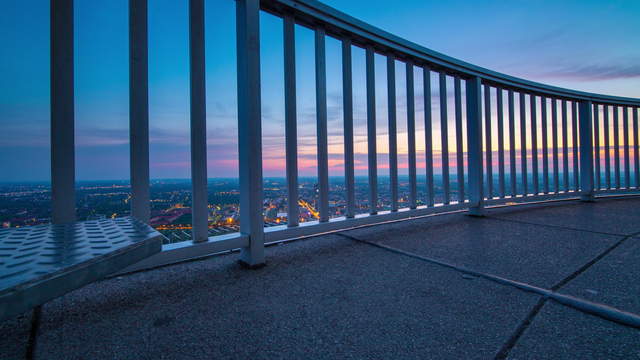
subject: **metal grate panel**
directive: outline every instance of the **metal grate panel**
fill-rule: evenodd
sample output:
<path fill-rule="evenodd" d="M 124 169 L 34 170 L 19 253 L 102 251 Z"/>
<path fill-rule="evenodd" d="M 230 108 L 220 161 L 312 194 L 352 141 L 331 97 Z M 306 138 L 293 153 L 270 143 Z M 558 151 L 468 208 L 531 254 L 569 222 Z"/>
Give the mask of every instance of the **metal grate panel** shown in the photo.
<path fill-rule="evenodd" d="M 61 225 L 42 225 L 30 227 L 0 230 L 0 320 L 24 311 L 94 281 L 161 251 L 162 235 L 146 224 L 130 217 L 115 219 L 79 222 Z"/>

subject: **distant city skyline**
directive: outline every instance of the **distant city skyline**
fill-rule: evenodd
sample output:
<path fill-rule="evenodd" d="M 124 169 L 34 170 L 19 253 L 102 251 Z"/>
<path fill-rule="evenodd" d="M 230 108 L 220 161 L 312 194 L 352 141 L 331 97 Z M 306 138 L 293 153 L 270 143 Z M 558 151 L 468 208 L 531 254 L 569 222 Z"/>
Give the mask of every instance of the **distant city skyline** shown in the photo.
<path fill-rule="evenodd" d="M 516 2 L 488 1 L 481 6 L 467 1 L 436 2 L 406 1 L 395 3 L 392 11 L 378 11 L 385 2 L 324 0 L 324 3 L 406 39 L 456 58 L 508 74 L 563 87 L 621 96 L 640 97 L 640 47 L 635 45 L 640 37 L 639 19 L 640 3 L 633 1 L 546 1 Z M 77 180 L 129 179 L 128 113 L 128 65 L 127 0 L 116 0 L 98 3 L 87 0 L 75 0 L 76 108 Z M 22 2 L 8 2 L 0 16 L 0 77 L 0 162 L 3 166 L 0 181 L 46 181 L 49 177 L 49 0 L 33 0 Z M 190 170 L 187 1 L 149 0 L 150 164 L 152 178 L 188 178 Z M 234 0 L 208 0 L 206 4 L 206 27 L 209 173 L 224 177 L 237 177 L 237 146 Z M 261 16 L 262 36 L 263 127 L 264 177 L 284 176 L 282 21 L 264 12 Z M 313 33 L 299 25 L 296 29 L 299 144 L 299 167 L 301 176 L 313 176 L 315 172 L 315 107 L 313 65 Z M 339 176 L 342 169 L 342 118 L 339 44 L 336 39 L 327 38 L 327 73 L 330 176 Z M 366 145 L 363 50 L 354 48 L 354 107 L 357 175 L 366 175 Z M 382 56 L 376 55 L 376 80 L 379 166 L 383 174 L 387 163 L 386 65 Z M 404 67 L 399 61 L 396 65 L 400 172 L 406 173 L 406 128 Z M 416 114 L 418 167 L 423 168 L 424 132 L 420 70 L 416 70 Z M 437 86 L 432 86 L 434 119 L 440 119 Z M 439 122 L 434 120 L 434 147 L 439 150 Z M 453 129 L 453 111 L 449 111 L 449 127 Z"/>
<path fill-rule="evenodd" d="M 158 179 L 150 181 L 150 202 L 151 216 L 149 224 L 164 234 L 169 242 L 190 240 L 192 225 L 192 196 L 190 179 Z M 47 183 L 0 183 L 0 228 L 20 227 L 51 223 L 51 186 Z M 76 214 L 79 220 L 96 220 L 128 216 L 130 211 L 131 188 L 127 180 L 105 180 L 101 181 L 80 181 L 76 183 Z M 240 208 L 240 190 L 238 178 L 209 179 L 207 193 L 209 235 L 213 236 L 238 231 Z M 262 208 L 265 227 L 283 225 L 288 222 L 289 198 L 286 179 L 282 177 L 266 177 L 264 181 Z M 431 202 L 442 205 L 459 202 L 461 186 L 456 177 L 451 178 L 446 187 L 442 175 L 434 175 L 432 193 L 428 187 L 425 174 L 416 177 L 416 206 L 426 206 Z M 319 197 L 317 177 L 300 177 L 298 189 L 299 222 L 316 221 L 319 217 L 318 206 Z M 329 177 L 329 215 L 333 218 L 347 215 L 347 197 L 344 177 Z M 356 214 L 370 213 L 369 181 L 366 176 L 356 176 L 354 180 L 354 210 Z M 393 201 L 390 176 L 378 176 L 375 211 L 386 211 L 392 208 Z M 399 208 L 408 208 L 410 200 L 410 178 L 402 174 L 398 177 L 397 198 Z M 510 196 L 513 190 L 520 193 L 524 190 L 524 179 L 518 174 L 515 178 L 515 190 L 508 186 L 500 191 L 497 175 L 493 177 L 492 197 Z M 566 181 L 559 179 L 558 192 L 573 191 L 577 186 L 570 176 Z M 555 184 L 550 184 L 549 191 L 555 192 Z M 468 193 L 464 191 L 464 200 L 468 199 Z M 507 174 L 506 179 L 512 180 Z"/>

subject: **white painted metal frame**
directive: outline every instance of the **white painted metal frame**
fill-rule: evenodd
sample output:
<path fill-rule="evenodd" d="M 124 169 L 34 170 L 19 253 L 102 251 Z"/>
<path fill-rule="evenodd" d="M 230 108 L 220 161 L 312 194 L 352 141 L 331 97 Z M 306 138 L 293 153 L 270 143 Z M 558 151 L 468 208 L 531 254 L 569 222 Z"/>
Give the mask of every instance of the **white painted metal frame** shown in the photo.
<path fill-rule="evenodd" d="M 299 222 L 298 166 L 297 161 L 298 154 L 297 147 L 297 128 L 296 77 L 295 44 L 295 23 L 292 15 L 286 15 L 283 22 L 284 64 L 285 108 L 285 133 L 287 194 L 288 213 L 287 216 L 287 226 L 292 227 L 297 226 Z"/>
<path fill-rule="evenodd" d="M 510 177 L 511 197 L 515 197 L 517 194 L 516 157 L 515 129 L 515 106 L 514 93 L 512 90 L 508 90 L 508 98 L 509 120 L 508 118 L 509 126 L 510 162 Z"/>
<path fill-rule="evenodd" d="M 638 108 L 631 108 L 633 114 L 632 118 L 633 126 L 633 132 L 634 154 L 634 162 L 635 184 L 635 188 L 640 188 L 640 156 L 639 152 L 640 148 L 639 141 L 639 131 L 638 126 L 639 128 L 638 119 Z"/>
<path fill-rule="evenodd" d="M 191 160 L 192 204 L 192 237 L 194 242 L 203 242 L 208 240 L 208 210 L 207 171 L 207 140 L 206 117 L 205 53 L 205 41 L 204 0 L 189 0 L 190 48 L 190 76 Z"/>
<path fill-rule="evenodd" d="M 558 109 L 557 105 L 558 99 L 552 98 L 552 126 L 553 148 L 553 159 L 554 187 L 554 191 L 557 195 L 560 191 L 559 168 L 559 162 L 558 129 Z"/>
<path fill-rule="evenodd" d="M 434 207 L 434 185 L 433 162 L 433 145 L 432 122 L 432 117 L 431 80 L 430 69 L 427 67 L 423 67 L 423 90 L 424 112 L 425 150 L 425 160 L 427 205 L 427 206 Z"/>
<path fill-rule="evenodd" d="M 435 213 L 467 209 L 474 215 L 481 215 L 485 206 L 515 202 L 542 201 L 580 196 L 590 201 L 595 195 L 636 193 L 640 182 L 638 143 L 638 108 L 640 100 L 574 91 L 515 78 L 454 59 L 401 39 L 337 11 L 315 0 L 236 0 L 238 99 L 241 229 L 239 234 L 207 237 L 206 111 L 204 35 L 204 0 L 190 0 L 191 139 L 194 227 L 194 242 L 165 245 L 163 252 L 136 266 L 140 269 L 241 247 L 241 261 L 250 266 L 259 266 L 264 263 L 264 241 L 273 241 Z M 262 210 L 262 169 L 260 77 L 260 10 L 284 17 L 285 123 L 288 204 L 288 225 L 264 229 Z M 51 0 L 52 195 L 54 224 L 75 220 L 73 112 L 73 0 Z M 295 24 L 311 28 L 315 33 L 315 62 L 320 220 L 298 225 L 298 191 L 295 60 Z M 149 153 L 147 0 L 129 0 L 130 67 L 130 137 L 131 149 L 132 215 L 143 221 L 149 221 Z M 328 192 L 327 90 L 325 36 L 337 37 L 342 43 L 342 64 L 346 205 L 346 217 L 329 219 Z M 366 49 L 367 125 L 369 189 L 369 214 L 355 216 L 355 202 L 352 67 L 351 55 L 352 45 Z M 392 184 L 392 211 L 378 211 L 375 82 L 375 53 L 387 55 L 390 161 Z M 408 150 L 410 189 L 409 209 L 400 209 L 398 203 L 397 126 L 395 76 L 395 61 L 402 61 L 406 64 Z M 427 206 L 417 206 L 414 73 L 415 65 L 423 69 Z M 444 204 L 435 207 L 431 92 L 431 70 L 439 75 Z M 447 98 L 447 76 L 453 77 L 457 169 L 459 192 L 457 203 L 450 204 Z M 498 198 L 494 198 L 491 96 L 492 88 L 496 89 L 498 137 Z M 519 94 L 520 154 L 523 191 L 519 192 L 516 185 L 516 144 L 514 92 Z M 509 143 L 510 196 L 506 195 L 503 102 L 503 91 L 507 92 Z M 551 125 L 553 168 L 553 190 L 549 180 L 547 99 L 551 100 Z M 542 190 L 538 181 L 538 121 L 542 121 Z M 604 139 L 606 186 L 602 189 L 600 177 L 600 137 Z M 466 134 L 462 134 L 462 80 L 466 83 Z M 531 148 L 533 189 L 528 189 L 527 148 Z M 484 87 L 486 149 L 482 145 L 482 87 Z M 569 183 L 569 135 L 572 139 L 573 190 Z M 463 144 L 467 141 L 467 185 L 464 180 Z M 560 135 L 562 139 L 562 193 L 561 189 L 558 143 Z M 631 185 L 631 141 L 633 145 L 635 191 Z M 614 186 L 611 181 L 611 134 L 613 138 Z M 572 135 L 568 134 L 568 102 L 572 112 Z M 620 142 L 619 109 L 623 111 L 623 138 Z M 604 133 L 600 133 L 599 106 L 603 108 Z M 624 153 L 624 183 L 622 187 L 620 151 Z M 609 107 L 613 107 L 613 130 L 609 125 Z M 558 101 L 561 101 L 561 126 L 558 127 Z M 526 102 L 529 97 L 530 121 L 527 125 Z M 483 156 L 487 161 L 487 174 L 483 172 Z M 488 192 L 485 200 L 483 183 L 486 179 Z M 540 118 L 538 114 L 536 97 L 540 97 Z M 628 123 L 632 116 L 633 135 Z"/>
<path fill-rule="evenodd" d="M 593 107 L 591 101 L 582 101 L 579 105 L 579 132 L 581 148 L 580 155 L 580 174 L 581 172 L 580 181 L 581 199 L 587 201 L 593 200 L 594 188 L 593 163 L 594 157 L 592 138 L 592 113 Z"/>
<path fill-rule="evenodd" d="M 527 161 L 527 134 L 526 111 L 526 106 L 525 93 L 520 91 L 519 96 L 520 122 L 520 147 L 521 153 L 520 157 L 521 169 L 521 174 L 523 190 L 523 196 L 529 196 L 528 182 Z"/>
<path fill-rule="evenodd" d="M 375 54 L 372 45 L 366 48 L 365 60 L 366 64 L 366 75 L 367 119 L 368 170 L 369 192 L 369 212 L 372 216 L 377 213 L 378 209 L 377 180 L 377 158 L 376 109 L 375 86 L 375 65 L 374 58 Z"/>
<path fill-rule="evenodd" d="M 623 107 L 623 134 L 624 140 L 623 138 L 624 170 L 624 175 L 625 179 L 624 186 L 626 188 L 631 188 L 630 183 L 631 174 L 630 173 L 629 135 L 629 125 L 628 108 Z"/>
<path fill-rule="evenodd" d="M 318 197 L 318 208 L 320 215 L 319 222 L 325 222 L 329 220 L 328 189 L 329 191 L 328 166 L 328 141 L 327 118 L 327 100 L 326 77 L 325 33 L 323 28 L 317 27 L 315 33 L 315 63 L 316 93 L 317 142 L 318 183 L 318 188 L 319 192 Z"/>
<path fill-rule="evenodd" d="M 485 159 L 486 187 L 487 191 L 486 196 L 487 200 L 493 198 L 493 168 L 492 145 L 492 125 L 491 102 L 491 88 L 486 83 L 484 86 L 484 119 L 485 151 L 484 149 Z"/>
<path fill-rule="evenodd" d="M 598 104 L 593 104 L 593 121 L 592 126 L 594 137 L 594 152 L 596 155 L 594 160 L 595 166 L 595 189 L 598 190 L 601 188 L 601 170 L 600 147 L 600 132 L 599 130 L 600 126 L 599 113 L 600 113 Z"/>
<path fill-rule="evenodd" d="M 462 204 L 465 200 L 464 156 L 463 137 L 462 102 L 461 87 L 461 80 L 458 76 L 454 76 L 454 92 L 455 114 L 456 147 L 457 171 L 458 202 Z"/>
<path fill-rule="evenodd" d="M 148 222 L 150 217 L 149 172 L 149 116 L 148 93 L 148 39 L 147 0 L 129 0 L 129 69 L 130 105 L 129 109 L 130 123 L 130 158 L 131 196 L 131 212 L 132 216 L 143 222 Z"/>
<path fill-rule="evenodd" d="M 530 114 L 531 136 L 531 146 L 532 168 L 533 195 L 537 195 L 540 193 L 539 180 L 538 165 L 537 130 L 537 116 L 536 95 L 530 95 Z"/>
<path fill-rule="evenodd" d="M 578 192 L 580 188 L 579 177 L 579 152 L 578 129 L 579 125 L 578 118 L 578 104 L 576 101 L 572 101 L 571 105 L 572 113 L 572 148 L 573 178 L 574 190 Z"/>
<path fill-rule="evenodd" d="M 56 224 L 72 223 L 76 219 L 75 208 L 75 152 L 74 129 L 74 13 L 73 0 L 56 0 L 51 2 L 50 12 L 51 54 L 51 137 L 50 150 L 51 154 L 52 222 Z"/>
<path fill-rule="evenodd" d="M 470 214 L 478 216 L 483 214 L 484 199 L 483 190 L 482 141 L 482 109 L 481 86 L 481 80 L 478 76 L 466 81 L 467 120 L 468 155 L 469 191 L 469 210 Z"/>
<path fill-rule="evenodd" d="M 409 208 L 414 210 L 417 206 L 417 188 L 416 161 L 415 114 L 414 80 L 414 74 L 413 65 L 409 60 L 406 64 L 406 93 L 407 109 L 408 155 L 409 190 Z"/>
<path fill-rule="evenodd" d="M 543 194 L 550 194 L 549 177 L 549 163 L 548 134 L 547 97 L 541 97 L 541 120 L 542 142 L 543 176 Z"/>
<path fill-rule="evenodd" d="M 569 163 L 568 140 L 568 120 L 567 105 L 567 101 L 563 99 L 561 102 L 562 128 L 563 164 L 563 177 L 564 191 L 567 192 L 570 190 L 569 181 Z"/>
<path fill-rule="evenodd" d="M 389 152 L 389 172 L 390 180 L 391 202 L 391 211 L 398 211 L 398 171 L 397 148 L 397 135 L 396 102 L 396 91 L 395 68 L 395 58 L 391 55 L 387 55 L 387 83 L 388 105 L 388 130 Z"/>
<path fill-rule="evenodd" d="M 604 136 L 605 144 L 604 142 L 605 154 L 605 175 L 606 189 L 611 189 L 611 180 L 610 157 L 611 159 L 610 152 L 610 138 L 609 115 L 609 110 L 608 112 L 609 107 L 605 104 L 603 107 L 603 115 L 604 127 L 603 125 L 604 132 Z"/>
<path fill-rule="evenodd" d="M 505 160 L 504 137 L 504 112 L 503 95 L 503 91 L 499 86 L 496 90 L 497 105 L 498 137 L 498 158 L 499 166 L 498 170 L 499 174 L 499 197 L 503 199 L 506 195 L 505 188 Z"/>
<path fill-rule="evenodd" d="M 450 185 L 449 162 L 448 130 L 448 96 L 447 91 L 446 74 L 443 72 L 439 72 L 439 88 L 440 110 L 440 122 L 441 144 L 441 158 L 442 180 L 444 196 L 443 203 L 446 205 L 450 203 Z"/>
<path fill-rule="evenodd" d="M 619 107 L 614 105 L 613 110 L 613 126 L 614 148 L 614 169 L 615 189 L 621 189 L 620 158 L 620 154 L 619 123 Z"/>
<path fill-rule="evenodd" d="M 352 56 L 351 41 L 348 39 L 342 39 L 342 66 L 343 88 L 343 105 L 344 139 L 345 178 L 345 184 L 347 195 L 346 218 L 352 218 L 355 216 L 355 191 L 354 168 L 354 152 L 353 111 L 352 71 Z"/>
<path fill-rule="evenodd" d="M 240 233 L 249 237 L 247 246 L 243 247 L 241 253 L 241 262 L 251 267 L 256 267 L 265 263 L 264 252 L 264 233 L 262 200 L 263 196 L 262 159 L 261 117 L 260 46 L 259 0 L 237 0 L 236 5 L 238 98 L 238 130 L 240 185 Z"/>

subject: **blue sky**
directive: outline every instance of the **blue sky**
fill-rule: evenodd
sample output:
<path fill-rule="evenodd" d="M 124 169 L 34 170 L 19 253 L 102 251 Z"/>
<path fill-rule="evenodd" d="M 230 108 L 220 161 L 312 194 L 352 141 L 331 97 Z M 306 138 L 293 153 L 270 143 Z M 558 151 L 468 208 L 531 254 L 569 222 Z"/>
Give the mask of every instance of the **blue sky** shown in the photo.
<path fill-rule="evenodd" d="M 397 35 L 453 57 L 512 75 L 565 87 L 620 96 L 640 97 L 640 26 L 640 1 L 448 1 L 444 2 L 409 0 L 393 2 L 378 0 L 356 1 L 325 0 L 326 4 Z M 77 179 L 128 179 L 128 89 L 127 0 L 100 1 L 76 0 L 75 9 Z M 0 181 L 49 180 L 49 0 L 2 0 L 4 10 L 0 15 L 0 161 L 3 165 Z M 189 177 L 188 25 L 187 0 L 149 0 L 151 177 Z M 210 176 L 237 176 L 237 150 L 234 0 L 206 0 L 207 115 Z M 265 176 L 283 175 L 284 125 L 283 114 L 282 21 L 270 15 L 262 14 L 263 123 Z M 296 26 L 298 85 L 298 107 L 301 175 L 315 174 L 315 108 L 313 66 L 313 32 Z M 328 96 L 331 152 L 331 175 L 340 175 L 341 95 L 339 44 L 335 39 L 327 39 Z M 364 136 L 364 52 L 360 49 L 353 49 L 357 160 L 366 163 Z M 379 135 L 384 135 L 386 118 L 385 59 L 376 55 L 376 65 Z M 404 104 L 404 65 L 396 63 L 398 106 Z M 406 141 L 406 115 L 399 108 L 401 164 L 404 160 L 402 146 Z M 416 97 L 420 96 L 421 76 L 416 71 Z M 382 164 L 385 160 L 385 139 L 379 145 Z M 416 118 L 420 120 L 422 110 L 418 105 Z"/>

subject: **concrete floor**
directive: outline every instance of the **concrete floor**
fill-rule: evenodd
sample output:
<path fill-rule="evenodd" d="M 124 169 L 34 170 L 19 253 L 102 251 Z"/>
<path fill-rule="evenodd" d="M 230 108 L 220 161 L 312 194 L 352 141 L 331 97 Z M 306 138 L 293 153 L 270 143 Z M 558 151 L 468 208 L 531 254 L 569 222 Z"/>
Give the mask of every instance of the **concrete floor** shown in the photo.
<path fill-rule="evenodd" d="M 571 296 L 579 303 L 587 301 L 612 313 L 638 319 L 640 308 L 640 198 L 599 200 L 595 203 L 566 202 L 491 209 L 484 218 L 471 218 L 461 213 L 436 216 L 352 230 L 284 244 L 267 248 L 268 266 L 258 270 L 244 270 L 236 264 L 237 254 L 225 255 L 104 280 L 71 293 L 45 305 L 36 355 L 39 359 L 366 359 L 640 359 L 640 330 L 632 324 L 586 313 L 578 306 L 567 306 L 537 292 L 521 290 L 527 286 Z M 24 358 L 31 314 L 27 314 L 0 324 L 0 359 Z"/>

